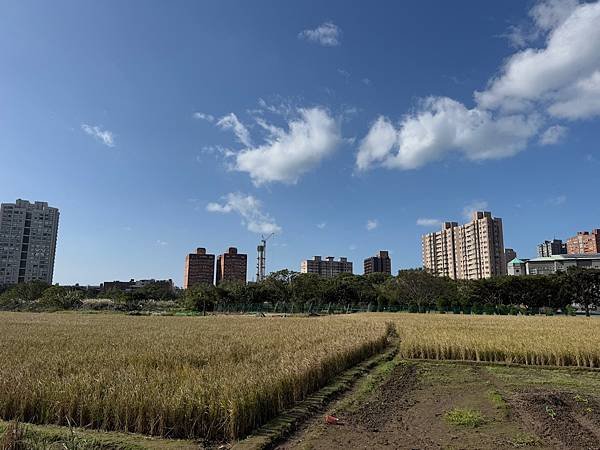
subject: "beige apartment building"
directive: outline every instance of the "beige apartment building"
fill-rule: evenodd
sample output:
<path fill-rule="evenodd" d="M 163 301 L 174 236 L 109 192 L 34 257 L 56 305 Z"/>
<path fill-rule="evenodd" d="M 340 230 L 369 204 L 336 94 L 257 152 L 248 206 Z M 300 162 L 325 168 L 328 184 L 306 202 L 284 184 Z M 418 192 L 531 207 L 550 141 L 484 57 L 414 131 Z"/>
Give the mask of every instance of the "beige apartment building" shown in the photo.
<path fill-rule="evenodd" d="M 502 219 L 492 217 L 490 212 L 477 211 L 473 213 L 472 220 L 464 225 L 460 225 L 456 222 L 445 222 L 441 231 L 430 233 L 422 236 L 422 255 L 424 268 L 437 276 L 445 276 L 454 279 L 480 279 L 507 274 L 504 249 Z"/>
<path fill-rule="evenodd" d="M 329 256 L 323 260 L 320 256 L 316 256 L 311 260 L 304 260 L 301 264 L 301 273 L 314 273 L 326 278 L 334 277 L 342 273 L 353 273 L 353 267 L 352 262 L 348 261 L 346 257 L 340 257 L 339 261 L 335 261 L 334 257 Z"/>

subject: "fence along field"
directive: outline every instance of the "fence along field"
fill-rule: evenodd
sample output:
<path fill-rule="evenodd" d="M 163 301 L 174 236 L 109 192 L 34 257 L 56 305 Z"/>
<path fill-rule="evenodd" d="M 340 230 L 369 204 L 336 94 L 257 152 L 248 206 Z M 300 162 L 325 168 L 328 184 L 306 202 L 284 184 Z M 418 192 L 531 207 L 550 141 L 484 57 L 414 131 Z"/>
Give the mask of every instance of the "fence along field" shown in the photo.
<path fill-rule="evenodd" d="M 372 314 L 370 320 L 391 320 L 396 326 L 400 339 L 400 355 L 405 358 L 465 360 L 548 366 L 572 366 L 592 368 L 600 368 L 600 320 L 596 318 L 577 317 L 513 316 L 488 316 L 437 314 L 416 314 L 400 313 L 395 315 L 385 314 Z"/>
<path fill-rule="evenodd" d="M 93 428 L 177 437 L 220 439 L 235 439 L 245 434 L 326 383 L 336 374 L 382 349 L 387 343 L 386 323 L 382 320 L 371 321 L 345 316 L 316 318 L 196 317 L 137 317 L 116 315 L 43 314 L 1 313 L 0 321 L 0 416 L 5 419 L 18 419 L 34 423 L 85 426 Z"/>

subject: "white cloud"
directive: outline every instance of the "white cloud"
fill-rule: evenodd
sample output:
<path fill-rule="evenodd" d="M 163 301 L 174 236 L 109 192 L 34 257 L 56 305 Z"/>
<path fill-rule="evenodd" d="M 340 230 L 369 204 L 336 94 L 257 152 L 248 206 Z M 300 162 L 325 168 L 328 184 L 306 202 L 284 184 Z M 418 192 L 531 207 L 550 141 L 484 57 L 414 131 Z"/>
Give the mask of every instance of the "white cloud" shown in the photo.
<path fill-rule="evenodd" d="M 579 4 L 578 0 L 539 0 L 528 13 L 532 23 L 531 24 L 511 25 L 504 37 L 508 38 L 512 45 L 517 48 L 523 48 L 534 42 L 550 30 L 559 26 L 569 17 Z"/>
<path fill-rule="evenodd" d="M 553 206 L 559 206 L 565 204 L 567 200 L 567 196 L 565 195 L 558 195 L 558 196 L 550 198 L 546 200 L 546 204 Z"/>
<path fill-rule="evenodd" d="M 533 31 L 525 30 L 524 27 L 511 25 L 506 32 L 498 37 L 502 37 L 507 38 L 510 43 L 512 47 L 519 49 L 525 47 L 533 40 L 537 37 L 537 32 Z"/>
<path fill-rule="evenodd" d="M 108 130 L 103 130 L 98 126 L 93 126 L 86 124 L 82 124 L 81 129 L 87 134 L 102 142 L 105 145 L 109 147 L 114 147 L 115 145 L 114 140 L 114 136 L 112 132 Z"/>
<path fill-rule="evenodd" d="M 156 241 L 156 244 L 160 246 L 167 246 L 169 242 L 163 241 L 159 239 L 159 240 Z"/>
<path fill-rule="evenodd" d="M 534 5 L 528 15 L 533 19 L 535 25 L 538 29 L 546 31 L 555 28 L 560 25 L 569 17 L 579 4 L 578 0 L 543 0 Z"/>
<path fill-rule="evenodd" d="M 471 220 L 473 213 L 479 211 L 483 211 L 488 209 L 488 202 L 483 200 L 476 200 L 464 206 L 463 211 L 463 217 L 467 220 Z"/>
<path fill-rule="evenodd" d="M 600 115 L 600 1 L 579 4 L 574 0 L 543 0 L 536 3 L 530 12 L 531 30 L 522 30 L 521 44 L 526 44 L 532 39 L 544 38 L 540 48 L 526 48 L 508 57 L 497 74 L 490 79 L 486 89 L 474 92 L 475 107 L 470 108 L 455 100 L 445 97 L 430 97 L 422 100 L 416 111 L 404 116 L 397 125 L 384 116 L 377 119 L 360 145 L 356 161 L 357 168 L 363 170 L 376 165 L 392 168 L 413 169 L 445 157 L 452 151 L 460 153 L 469 160 L 482 160 L 509 157 L 524 149 L 536 135 L 542 143 L 560 135 L 562 128 L 553 128 L 549 136 L 538 136 L 550 116 L 572 120 L 588 118 Z"/>
<path fill-rule="evenodd" d="M 326 227 L 327 223 L 326 222 L 322 222 L 318 224 L 317 223 L 317 228 L 322 229 L 324 229 Z"/>
<path fill-rule="evenodd" d="M 572 101 L 579 102 L 582 91 L 591 90 L 595 92 L 595 75 L 600 69 L 600 54 L 597 43 L 600 42 L 600 2 L 586 3 L 577 6 L 574 1 L 545 1 L 537 4 L 532 10 L 531 14 L 538 29 L 547 34 L 544 48 L 527 48 L 509 57 L 501 69 L 500 74 L 492 78 L 486 90 L 474 94 L 480 108 L 510 110 L 527 110 L 535 107 L 547 110 L 551 114 L 559 117 L 578 118 L 600 114 L 600 95 L 591 101 L 584 112 L 573 113 L 573 108 L 564 105 Z"/>
<path fill-rule="evenodd" d="M 347 70 L 339 68 L 337 70 L 338 74 L 344 78 L 348 79 L 350 78 L 350 74 Z"/>
<path fill-rule="evenodd" d="M 442 222 L 441 221 L 437 219 L 427 218 L 418 218 L 416 222 L 417 225 L 427 227 L 437 227 L 441 226 Z"/>
<path fill-rule="evenodd" d="M 222 199 L 226 200 L 222 203 L 211 202 L 207 204 L 206 210 L 210 212 L 221 213 L 229 213 L 234 212 L 238 214 L 243 218 L 242 223 L 246 226 L 248 230 L 255 233 L 264 234 L 277 233 L 281 232 L 281 228 L 270 215 L 262 211 L 262 202 L 251 195 L 246 195 L 239 193 L 229 193 Z"/>
<path fill-rule="evenodd" d="M 298 34 L 298 38 L 306 40 L 310 42 L 317 43 L 323 46 L 336 46 L 340 45 L 341 35 L 342 33 L 340 28 L 332 22 L 329 21 L 322 24 L 315 29 L 307 29 L 302 31 Z"/>
<path fill-rule="evenodd" d="M 376 229 L 378 226 L 378 221 L 374 219 L 371 219 L 367 221 L 366 228 L 369 231 Z"/>
<path fill-rule="evenodd" d="M 270 182 L 296 183 L 302 175 L 315 167 L 324 159 L 335 151 L 342 140 L 339 124 L 325 109 L 318 107 L 306 109 L 298 109 L 296 118 L 288 121 L 287 130 L 273 126 L 263 121 L 257 123 L 269 133 L 264 144 L 256 147 L 244 149 L 237 154 L 234 166 L 235 170 L 249 173 L 253 181 L 257 185 Z"/>
<path fill-rule="evenodd" d="M 554 116 L 573 120 L 586 118 L 600 115 L 600 70 L 596 70 L 590 77 L 578 80 L 575 84 L 565 89 L 562 93 L 558 94 L 553 104 L 549 106 L 549 112 Z"/>
<path fill-rule="evenodd" d="M 548 128 L 541 134 L 540 139 L 540 145 L 552 145 L 557 143 L 565 137 L 567 132 L 567 128 L 563 126 L 559 125 L 555 125 Z"/>
<path fill-rule="evenodd" d="M 207 121 L 211 123 L 214 122 L 215 118 L 213 115 L 205 113 L 200 112 L 197 112 L 193 113 L 193 118 Z"/>
<path fill-rule="evenodd" d="M 361 82 L 367 86 L 369 86 L 373 83 L 372 82 L 369 78 L 364 78 L 360 81 L 363 81 Z"/>
<path fill-rule="evenodd" d="M 250 134 L 248 130 L 244 124 L 242 124 L 234 113 L 229 114 L 224 116 L 219 119 L 216 124 L 218 127 L 224 130 L 232 130 L 239 142 L 248 147 L 252 145 Z"/>
<path fill-rule="evenodd" d="M 413 169 L 443 158 L 448 153 L 452 151 L 459 152 L 470 160 L 496 159 L 514 155 L 525 147 L 529 138 L 536 134 L 540 125 L 540 119 L 534 115 L 527 116 L 518 114 L 496 116 L 490 112 L 476 108 L 468 109 L 461 103 L 446 97 L 429 97 L 421 102 L 420 108 L 413 114 L 404 117 L 397 128 L 385 117 L 379 117 L 360 144 L 356 162 L 358 169 L 364 170 L 375 164 L 390 168 Z"/>

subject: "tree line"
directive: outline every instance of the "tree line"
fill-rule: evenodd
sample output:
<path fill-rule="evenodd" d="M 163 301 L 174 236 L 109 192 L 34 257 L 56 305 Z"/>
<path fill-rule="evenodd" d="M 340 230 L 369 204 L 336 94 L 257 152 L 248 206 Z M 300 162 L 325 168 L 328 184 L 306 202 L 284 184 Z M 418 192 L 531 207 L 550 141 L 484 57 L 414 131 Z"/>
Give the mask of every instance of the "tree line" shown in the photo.
<path fill-rule="evenodd" d="M 287 270 L 272 273 L 263 282 L 246 284 L 224 283 L 218 286 L 197 285 L 185 290 L 171 290 L 154 284 L 131 292 L 113 290 L 95 295 L 81 289 L 32 283 L 20 284 L 7 289 L 0 296 L 0 309 L 10 310 L 110 309 L 126 311 L 151 310 L 176 310 L 210 312 L 226 306 L 241 305 L 289 305 L 301 307 L 303 311 L 322 310 L 325 305 L 362 306 L 370 311 L 403 310 L 414 312 L 439 312 L 503 314 L 531 313 L 560 311 L 566 313 L 573 312 L 572 304 L 577 304 L 587 313 L 600 306 L 600 269 L 578 269 L 547 276 L 507 276 L 478 280 L 454 280 L 438 277 L 420 269 L 401 270 L 396 277 L 379 273 L 367 275 L 341 274 L 333 278 L 323 278 L 315 274 L 303 274 Z"/>

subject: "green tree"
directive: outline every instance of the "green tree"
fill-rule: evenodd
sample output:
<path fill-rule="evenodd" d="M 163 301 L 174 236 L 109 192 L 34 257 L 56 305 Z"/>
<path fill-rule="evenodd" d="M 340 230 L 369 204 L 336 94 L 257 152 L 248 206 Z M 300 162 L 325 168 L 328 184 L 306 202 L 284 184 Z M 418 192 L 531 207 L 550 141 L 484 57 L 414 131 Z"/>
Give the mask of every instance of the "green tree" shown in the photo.
<path fill-rule="evenodd" d="M 208 311 L 212 311 L 219 299 L 219 295 L 216 287 L 212 285 L 200 284 L 189 287 L 186 291 L 183 297 L 185 306 L 189 309 L 195 311 L 202 311 L 204 315 Z"/>
<path fill-rule="evenodd" d="M 83 294 L 79 291 L 75 290 L 68 290 L 62 286 L 54 285 L 56 286 L 51 286 L 46 289 L 38 300 L 38 305 L 43 308 L 64 310 L 69 309 L 73 309 L 81 306 L 81 299 L 83 298 Z"/>
<path fill-rule="evenodd" d="M 586 316 L 589 316 L 591 307 L 598 307 L 600 304 L 600 270 L 592 269 L 573 268 L 569 270 L 563 280 L 562 286 L 564 297 L 570 300 L 570 302 L 579 304 L 585 310 Z"/>

